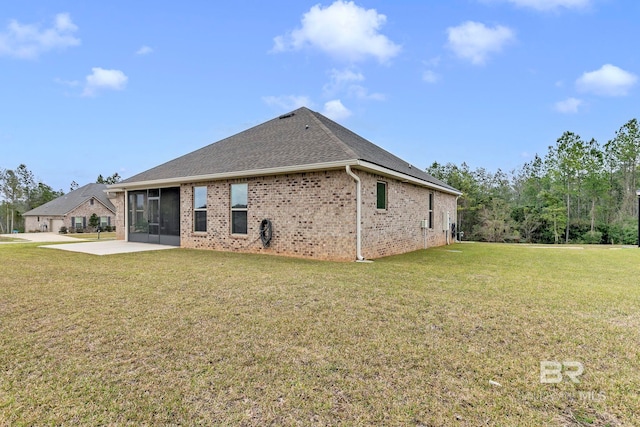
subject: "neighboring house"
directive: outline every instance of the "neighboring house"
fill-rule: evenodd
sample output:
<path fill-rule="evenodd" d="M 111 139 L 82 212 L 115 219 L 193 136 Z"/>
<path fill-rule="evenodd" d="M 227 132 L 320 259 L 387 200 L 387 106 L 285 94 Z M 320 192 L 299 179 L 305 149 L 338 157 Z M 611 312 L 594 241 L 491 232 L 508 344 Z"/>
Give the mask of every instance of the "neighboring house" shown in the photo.
<path fill-rule="evenodd" d="M 448 243 L 451 239 L 451 229 L 456 217 L 458 191 L 318 113 L 305 108 L 301 108 L 107 187 L 117 209 L 117 237 L 124 240 L 228 251 L 266 253 L 334 260 L 350 260 L 381 257 Z"/>
<path fill-rule="evenodd" d="M 115 225 L 116 208 L 109 199 L 105 191 L 107 187 L 105 184 L 88 184 L 68 193 L 23 214 L 25 221 L 25 232 L 42 231 L 59 232 L 63 226 L 72 231 L 76 229 L 83 229 L 88 226 L 90 217 L 95 213 L 100 219 L 100 226 L 110 226 Z"/>

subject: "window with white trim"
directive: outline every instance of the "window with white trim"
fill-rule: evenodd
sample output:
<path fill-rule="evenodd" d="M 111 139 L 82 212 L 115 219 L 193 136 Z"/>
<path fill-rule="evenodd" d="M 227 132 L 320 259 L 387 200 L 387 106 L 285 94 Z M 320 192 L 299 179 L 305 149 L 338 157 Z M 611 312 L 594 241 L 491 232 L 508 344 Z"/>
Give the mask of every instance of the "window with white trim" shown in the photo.
<path fill-rule="evenodd" d="M 231 234 L 248 234 L 248 184 L 243 183 L 241 184 L 231 184 Z"/>

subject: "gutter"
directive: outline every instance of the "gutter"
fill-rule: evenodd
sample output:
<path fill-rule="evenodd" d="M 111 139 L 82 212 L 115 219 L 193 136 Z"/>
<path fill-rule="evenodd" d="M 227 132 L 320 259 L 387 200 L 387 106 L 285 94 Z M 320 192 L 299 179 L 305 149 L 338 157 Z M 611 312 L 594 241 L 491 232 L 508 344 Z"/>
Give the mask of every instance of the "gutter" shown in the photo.
<path fill-rule="evenodd" d="M 130 190 L 150 188 L 157 188 L 177 186 L 181 184 L 188 183 L 248 177 L 276 175 L 291 173 L 300 173 L 316 171 L 341 169 L 348 166 L 352 166 L 362 170 L 397 179 L 401 181 L 432 189 L 457 196 L 462 194 L 462 192 L 433 183 L 362 160 L 353 159 L 342 161 L 327 162 L 298 166 L 289 166 L 219 173 L 149 180 L 126 183 L 119 183 L 108 185 L 105 191 L 108 195 L 114 193 Z"/>
<path fill-rule="evenodd" d="M 364 261 L 361 251 L 361 236 L 362 232 L 361 221 L 361 181 L 359 177 L 352 172 L 350 165 L 346 165 L 346 173 L 354 179 L 356 183 L 356 204 L 357 202 L 356 211 L 356 257 L 357 261 Z"/>

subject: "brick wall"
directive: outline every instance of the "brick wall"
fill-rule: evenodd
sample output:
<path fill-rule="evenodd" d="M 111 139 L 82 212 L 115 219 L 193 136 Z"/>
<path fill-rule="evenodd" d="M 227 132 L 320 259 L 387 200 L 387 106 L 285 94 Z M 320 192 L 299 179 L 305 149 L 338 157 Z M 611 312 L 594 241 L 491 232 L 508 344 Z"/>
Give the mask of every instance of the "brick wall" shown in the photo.
<path fill-rule="evenodd" d="M 181 247 L 202 248 L 232 251 L 266 253 L 321 259 L 344 260 L 355 260 L 355 183 L 344 171 L 327 171 L 252 178 L 247 179 L 185 184 L 181 186 Z M 248 183 L 248 234 L 244 236 L 230 235 L 230 187 L 231 183 Z M 193 185 L 207 185 L 208 192 L 207 233 L 193 233 Z M 259 238 L 259 228 L 261 221 L 266 218 L 271 219 L 273 226 L 273 238 L 269 248 L 264 248 Z"/>
<path fill-rule="evenodd" d="M 449 212 L 451 224 L 456 221 L 456 197 L 449 194 L 402 182 L 385 177 L 359 171 L 357 173 L 362 182 L 362 253 L 365 258 L 374 258 L 407 252 L 434 246 L 440 246 L 446 244 L 446 234 L 443 230 L 443 221 L 447 221 L 443 213 Z M 387 209 L 376 209 L 377 182 L 386 182 L 387 198 Z M 429 218 L 428 211 L 429 195 L 431 191 L 434 195 L 434 221 L 433 228 L 421 229 L 421 221 Z"/>
<path fill-rule="evenodd" d="M 119 192 L 114 199 L 109 199 L 116 208 L 117 213 L 115 217 L 115 222 L 112 221 L 112 225 L 116 225 L 116 240 L 125 240 L 125 219 L 127 214 L 125 210 L 125 192 Z"/>
<path fill-rule="evenodd" d="M 181 247 L 255 253 L 264 253 L 321 259 L 352 261 L 356 256 L 356 183 L 344 170 L 330 171 L 215 181 L 186 183 L 180 186 L 180 208 Z M 451 195 L 358 170 L 353 170 L 362 180 L 362 255 L 370 259 L 422 249 L 426 247 L 445 245 L 447 235 L 443 230 L 444 213 L 449 212 L 451 224 L 456 221 L 456 197 Z M 231 235 L 230 185 L 235 183 L 248 183 L 248 233 L 244 235 Z M 207 186 L 207 232 L 193 232 L 193 186 Z M 118 211 L 116 222 L 117 238 L 124 239 L 124 193 L 119 193 L 116 199 L 112 200 Z M 260 223 L 266 217 L 273 223 L 273 238 L 269 248 L 263 248 L 259 234 Z M 387 209 L 381 210 L 376 208 L 377 181 L 385 182 L 387 187 Z M 433 228 L 421 229 L 421 221 L 428 218 L 429 192 L 434 194 Z"/>
<path fill-rule="evenodd" d="M 114 225 L 116 221 L 116 215 L 101 203 L 95 199 L 92 206 L 90 200 L 88 200 L 64 216 L 29 216 L 25 217 L 25 229 L 28 233 L 30 231 L 41 230 L 41 225 L 46 224 L 49 228 L 51 219 L 58 220 L 56 222 L 55 229 L 49 229 L 50 232 L 59 232 L 59 228 L 63 225 L 68 229 L 72 229 L 72 217 L 86 217 L 86 223 L 88 227 L 90 217 L 94 212 L 98 217 L 105 216 L 110 217 L 111 225 Z M 62 219 L 62 224 L 57 223 Z"/>
<path fill-rule="evenodd" d="M 102 204 L 96 200 L 92 206 L 88 200 L 82 204 L 72 211 L 65 216 L 64 221 L 64 226 L 70 229 L 72 225 L 72 217 L 86 217 L 86 223 L 88 228 L 89 224 L 89 219 L 94 212 L 98 217 L 105 216 L 110 217 L 111 225 L 114 225 L 116 215 Z"/>

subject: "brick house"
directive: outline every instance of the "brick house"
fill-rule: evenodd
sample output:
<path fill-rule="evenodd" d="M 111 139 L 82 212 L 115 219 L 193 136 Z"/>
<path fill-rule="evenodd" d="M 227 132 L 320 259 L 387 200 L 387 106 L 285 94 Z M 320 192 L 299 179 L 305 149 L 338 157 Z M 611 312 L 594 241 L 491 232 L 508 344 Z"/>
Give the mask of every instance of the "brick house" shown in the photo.
<path fill-rule="evenodd" d="M 266 253 L 334 260 L 350 260 L 381 257 L 449 243 L 452 237 L 451 229 L 456 217 L 458 191 L 318 113 L 305 108 L 301 108 L 109 186 L 107 191 L 117 209 L 117 235 L 120 239 L 226 251 Z"/>
<path fill-rule="evenodd" d="M 107 187 L 105 184 L 95 184 L 91 183 L 79 188 L 40 206 L 24 213 L 25 225 L 25 232 L 40 231 L 58 232 L 63 226 L 70 230 L 87 228 L 91 215 L 96 214 L 100 219 L 101 226 L 111 226 L 115 224 L 116 208 L 107 196 L 105 191 Z"/>

